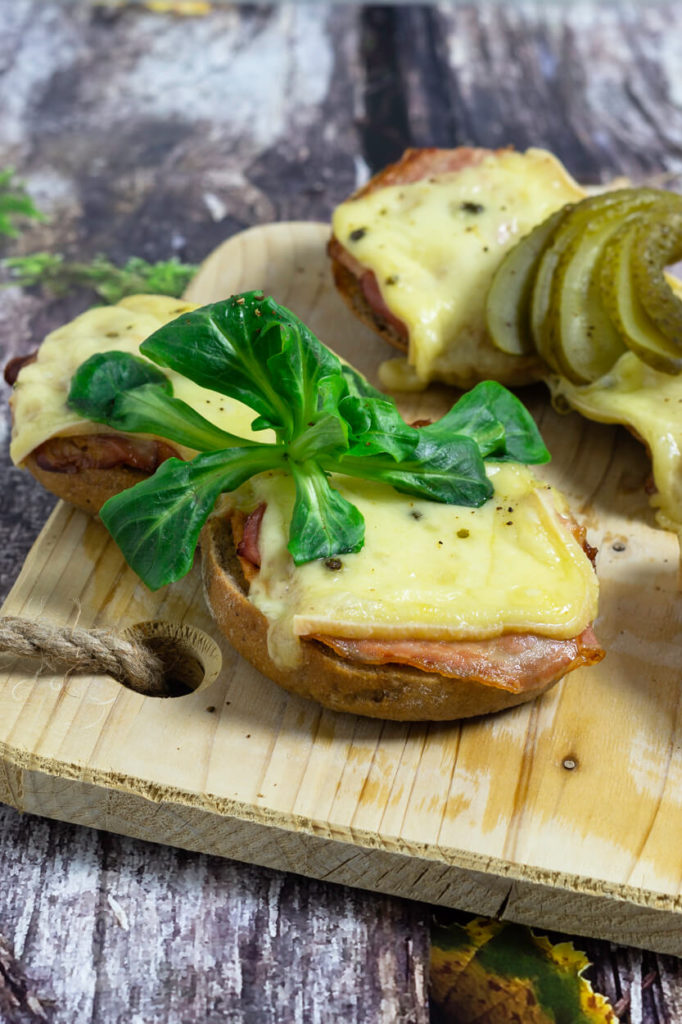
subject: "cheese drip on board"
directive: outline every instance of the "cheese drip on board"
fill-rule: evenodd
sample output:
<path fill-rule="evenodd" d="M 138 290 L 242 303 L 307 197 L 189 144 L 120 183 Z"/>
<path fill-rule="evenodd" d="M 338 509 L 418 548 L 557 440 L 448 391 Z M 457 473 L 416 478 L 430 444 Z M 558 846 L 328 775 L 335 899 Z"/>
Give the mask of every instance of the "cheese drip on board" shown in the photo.
<path fill-rule="evenodd" d="M 402 495 L 386 485 L 336 476 L 333 485 L 362 512 L 366 523 L 366 541 L 362 551 L 295 567 L 286 547 L 294 497 L 293 480 L 275 473 L 258 476 L 228 500 L 245 511 L 266 503 L 259 538 L 261 568 L 250 587 L 249 598 L 268 618 L 270 655 L 279 664 L 296 665 L 297 637 L 318 633 L 347 638 L 422 639 L 446 641 L 489 638 L 509 633 L 532 633 L 560 639 L 577 637 L 597 613 L 598 584 L 590 561 L 558 516 L 564 507 L 561 497 L 547 485 L 537 480 L 525 466 L 512 463 L 490 463 L 487 470 L 495 488 L 494 496 L 478 509 L 426 501 Z"/>
<path fill-rule="evenodd" d="M 125 298 L 115 305 L 93 308 L 47 336 L 40 347 L 36 360 L 21 369 L 11 397 L 13 424 L 10 455 L 17 466 L 36 448 L 51 437 L 113 432 L 106 426 L 89 422 L 67 407 L 66 402 L 73 374 L 79 365 L 95 353 L 113 350 L 139 355 L 139 345 L 157 329 L 195 307 L 180 300 L 164 296 L 141 295 Z M 256 436 L 249 426 L 256 414 L 249 408 L 236 400 L 200 387 L 169 369 L 161 368 L 171 381 L 174 395 L 187 403 L 219 427 L 245 437 Z M 191 450 L 175 445 L 181 454 L 192 456 Z M 267 440 L 265 431 L 257 434 L 259 440 Z"/>
<path fill-rule="evenodd" d="M 626 352 L 617 361 L 611 371 L 589 385 L 577 386 L 562 377 L 548 376 L 547 381 L 554 399 L 562 400 L 591 420 L 625 425 L 633 430 L 647 445 L 651 454 L 653 476 L 657 491 L 651 498 L 651 504 L 656 510 L 656 520 L 661 527 L 677 532 L 682 540 L 682 375 L 672 375 L 660 372 L 647 365 L 632 352 Z"/>
<path fill-rule="evenodd" d="M 467 367 L 480 353 L 481 338 L 488 339 L 485 327 L 485 298 L 493 276 L 504 254 L 526 233 L 560 207 L 583 198 L 585 193 L 556 159 L 546 151 L 531 148 L 525 153 L 506 151 L 491 154 L 473 166 L 406 184 L 386 186 L 340 204 L 333 214 L 333 233 L 358 263 L 375 274 L 382 298 L 391 312 L 407 326 L 409 334 L 408 364 L 413 374 L 403 372 L 397 359 L 385 364 L 382 379 L 387 386 L 402 387 L 412 384 L 411 377 L 423 383 L 436 379 L 459 384 Z"/>

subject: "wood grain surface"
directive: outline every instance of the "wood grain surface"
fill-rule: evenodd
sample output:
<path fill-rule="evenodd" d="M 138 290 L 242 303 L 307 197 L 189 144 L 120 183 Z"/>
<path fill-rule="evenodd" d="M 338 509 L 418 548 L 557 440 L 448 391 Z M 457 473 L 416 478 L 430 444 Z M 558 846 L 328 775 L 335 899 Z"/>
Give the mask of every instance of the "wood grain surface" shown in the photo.
<path fill-rule="evenodd" d="M 244 227 L 277 219 L 327 219 L 332 209 L 364 176 L 412 144 L 547 145 L 583 180 L 679 172 L 681 159 L 679 82 L 682 13 L 673 3 L 420 7 L 218 7 L 203 19 L 172 18 L 129 6 L 118 10 L 38 0 L 0 0 L 0 164 L 14 163 L 51 219 L 4 249 L 14 254 L 48 248 L 82 259 L 101 251 L 121 260 L 131 254 L 163 259 L 174 253 L 197 262 L 225 237 Z M 424 906 L 350 890 L 17 814 L 4 808 L 0 848 L 0 930 L 8 941 L 0 947 L 0 1020 L 43 1020 L 29 994 L 38 993 L 50 1021 L 368 1020 L 426 1020 Z M 682 1017 L 682 976 L 677 960 L 583 941 L 595 963 L 594 984 L 624 1006 L 624 1020 L 673 1023 Z M 52 505 L 51 499 L 9 465 L 3 452 L 0 524 L 0 589 L 4 597 Z M 84 292 L 61 300 L 8 288 L 0 294 L 0 330 L 4 353 L 27 352 L 44 334 L 92 301 Z M 617 826 L 629 830 L 627 804 Z"/>
<path fill-rule="evenodd" d="M 530 393 L 553 461 L 538 471 L 570 497 L 596 548 L 601 591 L 597 632 L 608 653 L 601 666 L 577 671 L 544 697 L 507 713 L 463 723 L 385 723 L 332 713 L 282 692 L 223 644 L 223 666 L 217 683 L 174 700 L 144 698 L 101 676 L 39 673 L 33 662 L 0 657 L 0 798 L 18 809 L 385 892 L 483 914 L 682 954 L 682 916 L 678 898 L 682 869 L 680 681 L 676 645 L 682 626 L 677 537 L 653 527 L 644 485 L 649 469 L 644 450 L 617 430 L 554 413 L 544 395 Z M 3 612 L 52 624 L 117 629 L 156 619 L 197 629 L 221 639 L 204 606 L 198 572 L 154 594 L 141 586 L 100 524 L 61 504 L 47 523 L 4 607 Z M 200 305 L 252 287 L 277 296 L 337 352 L 373 377 L 387 352 L 383 340 L 356 322 L 335 291 L 326 260 L 327 224 L 282 222 L 239 232 L 207 257 L 186 295 Z M 450 406 L 451 391 L 434 389 L 396 396 L 406 421 L 437 418 Z M 629 816 L 627 833 L 619 827 L 624 806 Z"/>

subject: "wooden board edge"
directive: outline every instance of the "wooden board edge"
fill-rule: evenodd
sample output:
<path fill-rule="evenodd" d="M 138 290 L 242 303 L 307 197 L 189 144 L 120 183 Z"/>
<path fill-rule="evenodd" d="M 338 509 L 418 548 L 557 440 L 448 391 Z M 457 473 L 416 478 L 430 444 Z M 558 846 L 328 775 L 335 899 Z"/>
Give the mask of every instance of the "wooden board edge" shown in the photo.
<path fill-rule="evenodd" d="M 111 776 L 59 763 L 59 774 L 49 772 L 48 763 L 20 763 L 6 746 L 0 748 L 0 800 L 23 812 L 105 830 L 115 833 L 386 894 L 550 930 L 558 930 L 682 957 L 682 899 L 664 894 L 508 863 L 449 848 L 437 849 L 396 840 L 394 848 L 370 833 L 336 834 L 325 824 L 285 815 L 205 795 L 203 802 L 191 793 L 120 776 L 111 790 Z"/>

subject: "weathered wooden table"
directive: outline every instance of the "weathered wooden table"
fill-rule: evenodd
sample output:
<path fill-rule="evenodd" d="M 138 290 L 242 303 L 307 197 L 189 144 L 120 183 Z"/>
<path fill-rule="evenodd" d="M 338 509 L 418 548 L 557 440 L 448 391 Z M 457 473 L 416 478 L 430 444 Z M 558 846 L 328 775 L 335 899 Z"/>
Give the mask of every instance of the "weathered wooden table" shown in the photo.
<path fill-rule="evenodd" d="M 542 145 L 554 151 L 580 180 L 595 182 L 623 174 L 635 179 L 682 170 L 682 100 L 676 75 L 682 56 L 682 12 L 673 4 L 363 8 L 350 6 L 214 7 L 202 16 L 183 18 L 133 5 L 105 7 L 45 0 L 0 0 L 0 166 L 16 165 L 50 222 L 32 227 L 10 248 L 13 254 L 49 249 L 84 259 L 101 252 L 121 261 L 131 255 L 198 261 L 218 243 L 243 227 L 278 219 L 323 219 L 365 176 L 413 145 Z M 0 1021 L 113 1022 L 321 1021 L 426 1022 L 429 907 L 32 817 L 0 806 Z M 682 968 L 673 959 L 580 939 L 594 961 L 593 984 L 623 1007 L 623 1020 L 673 1023 L 682 1019 Z M 4 598 L 53 502 L 33 481 L 9 465 L 5 444 L 1 455 L 0 594 Z M 4 357 L 28 351 L 46 332 L 85 307 L 91 298 L 82 292 L 59 300 L 10 288 L 0 294 L 0 336 Z"/>

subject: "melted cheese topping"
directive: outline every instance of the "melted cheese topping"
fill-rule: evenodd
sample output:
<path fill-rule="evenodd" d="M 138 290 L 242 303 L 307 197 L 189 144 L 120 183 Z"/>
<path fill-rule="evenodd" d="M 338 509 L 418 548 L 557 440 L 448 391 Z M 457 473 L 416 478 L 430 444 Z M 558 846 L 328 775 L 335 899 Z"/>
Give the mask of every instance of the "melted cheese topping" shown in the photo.
<path fill-rule="evenodd" d="M 49 334 L 40 347 L 36 361 L 21 368 L 12 396 L 13 425 L 10 454 L 17 466 L 36 448 L 51 437 L 111 432 L 106 426 L 86 421 L 66 406 L 72 375 L 81 363 L 97 352 L 116 350 L 139 355 L 139 345 L 157 329 L 184 313 L 197 307 L 166 296 L 141 295 L 125 298 L 116 305 L 91 309 L 71 322 Z M 198 386 L 170 370 L 162 369 L 172 382 L 174 394 L 221 428 L 243 436 L 254 436 L 249 426 L 256 414 L 240 402 Z M 191 451 L 176 445 L 182 455 L 191 456 Z M 258 439 L 267 440 L 264 432 L 259 432 Z"/>
<path fill-rule="evenodd" d="M 491 348 L 485 328 L 485 300 L 493 275 L 505 253 L 527 232 L 564 204 L 581 199 L 585 194 L 551 153 L 532 148 L 525 153 L 506 152 L 491 154 L 478 164 L 430 179 L 386 187 L 339 205 L 333 215 L 333 234 L 358 262 L 375 273 L 381 294 L 390 311 L 407 325 L 409 333 L 408 361 L 421 384 L 436 379 L 458 384 L 481 365 L 481 341 L 490 358 L 507 363 L 505 357 Z M 405 378 L 394 360 L 385 368 L 383 379 L 387 385 L 415 387 L 414 377 Z M 477 376 L 496 375 L 491 363 L 489 374 L 484 366 Z"/>
<path fill-rule="evenodd" d="M 657 492 L 651 499 L 659 525 L 682 534 L 682 375 L 670 375 L 655 370 L 644 363 L 633 352 L 625 352 L 609 373 L 589 385 L 577 386 L 562 378 L 552 376 L 548 380 L 554 398 L 563 398 L 570 406 L 590 419 L 602 422 L 623 424 L 634 430 L 647 445 L 651 454 L 653 474 Z"/>
<path fill-rule="evenodd" d="M 535 479 L 526 466 L 494 462 L 487 468 L 495 488 L 494 496 L 479 509 L 440 504 L 402 495 L 385 485 L 336 476 L 334 486 L 362 511 L 366 524 L 366 542 L 360 553 L 340 555 L 341 568 L 332 568 L 322 559 L 296 568 L 286 548 L 295 490 L 291 478 L 273 473 L 255 478 L 235 496 L 238 506 L 248 510 L 266 501 L 259 542 L 262 566 L 250 589 L 249 598 L 268 617 L 270 654 L 280 664 L 295 665 L 297 657 L 296 637 L 319 633 L 340 637 L 451 640 L 493 637 L 512 632 L 533 633 L 565 639 L 579 635 L 597 614 L 598 583 L 590 561 L 556 513 L 565 507 L 557 493 Z"/>

